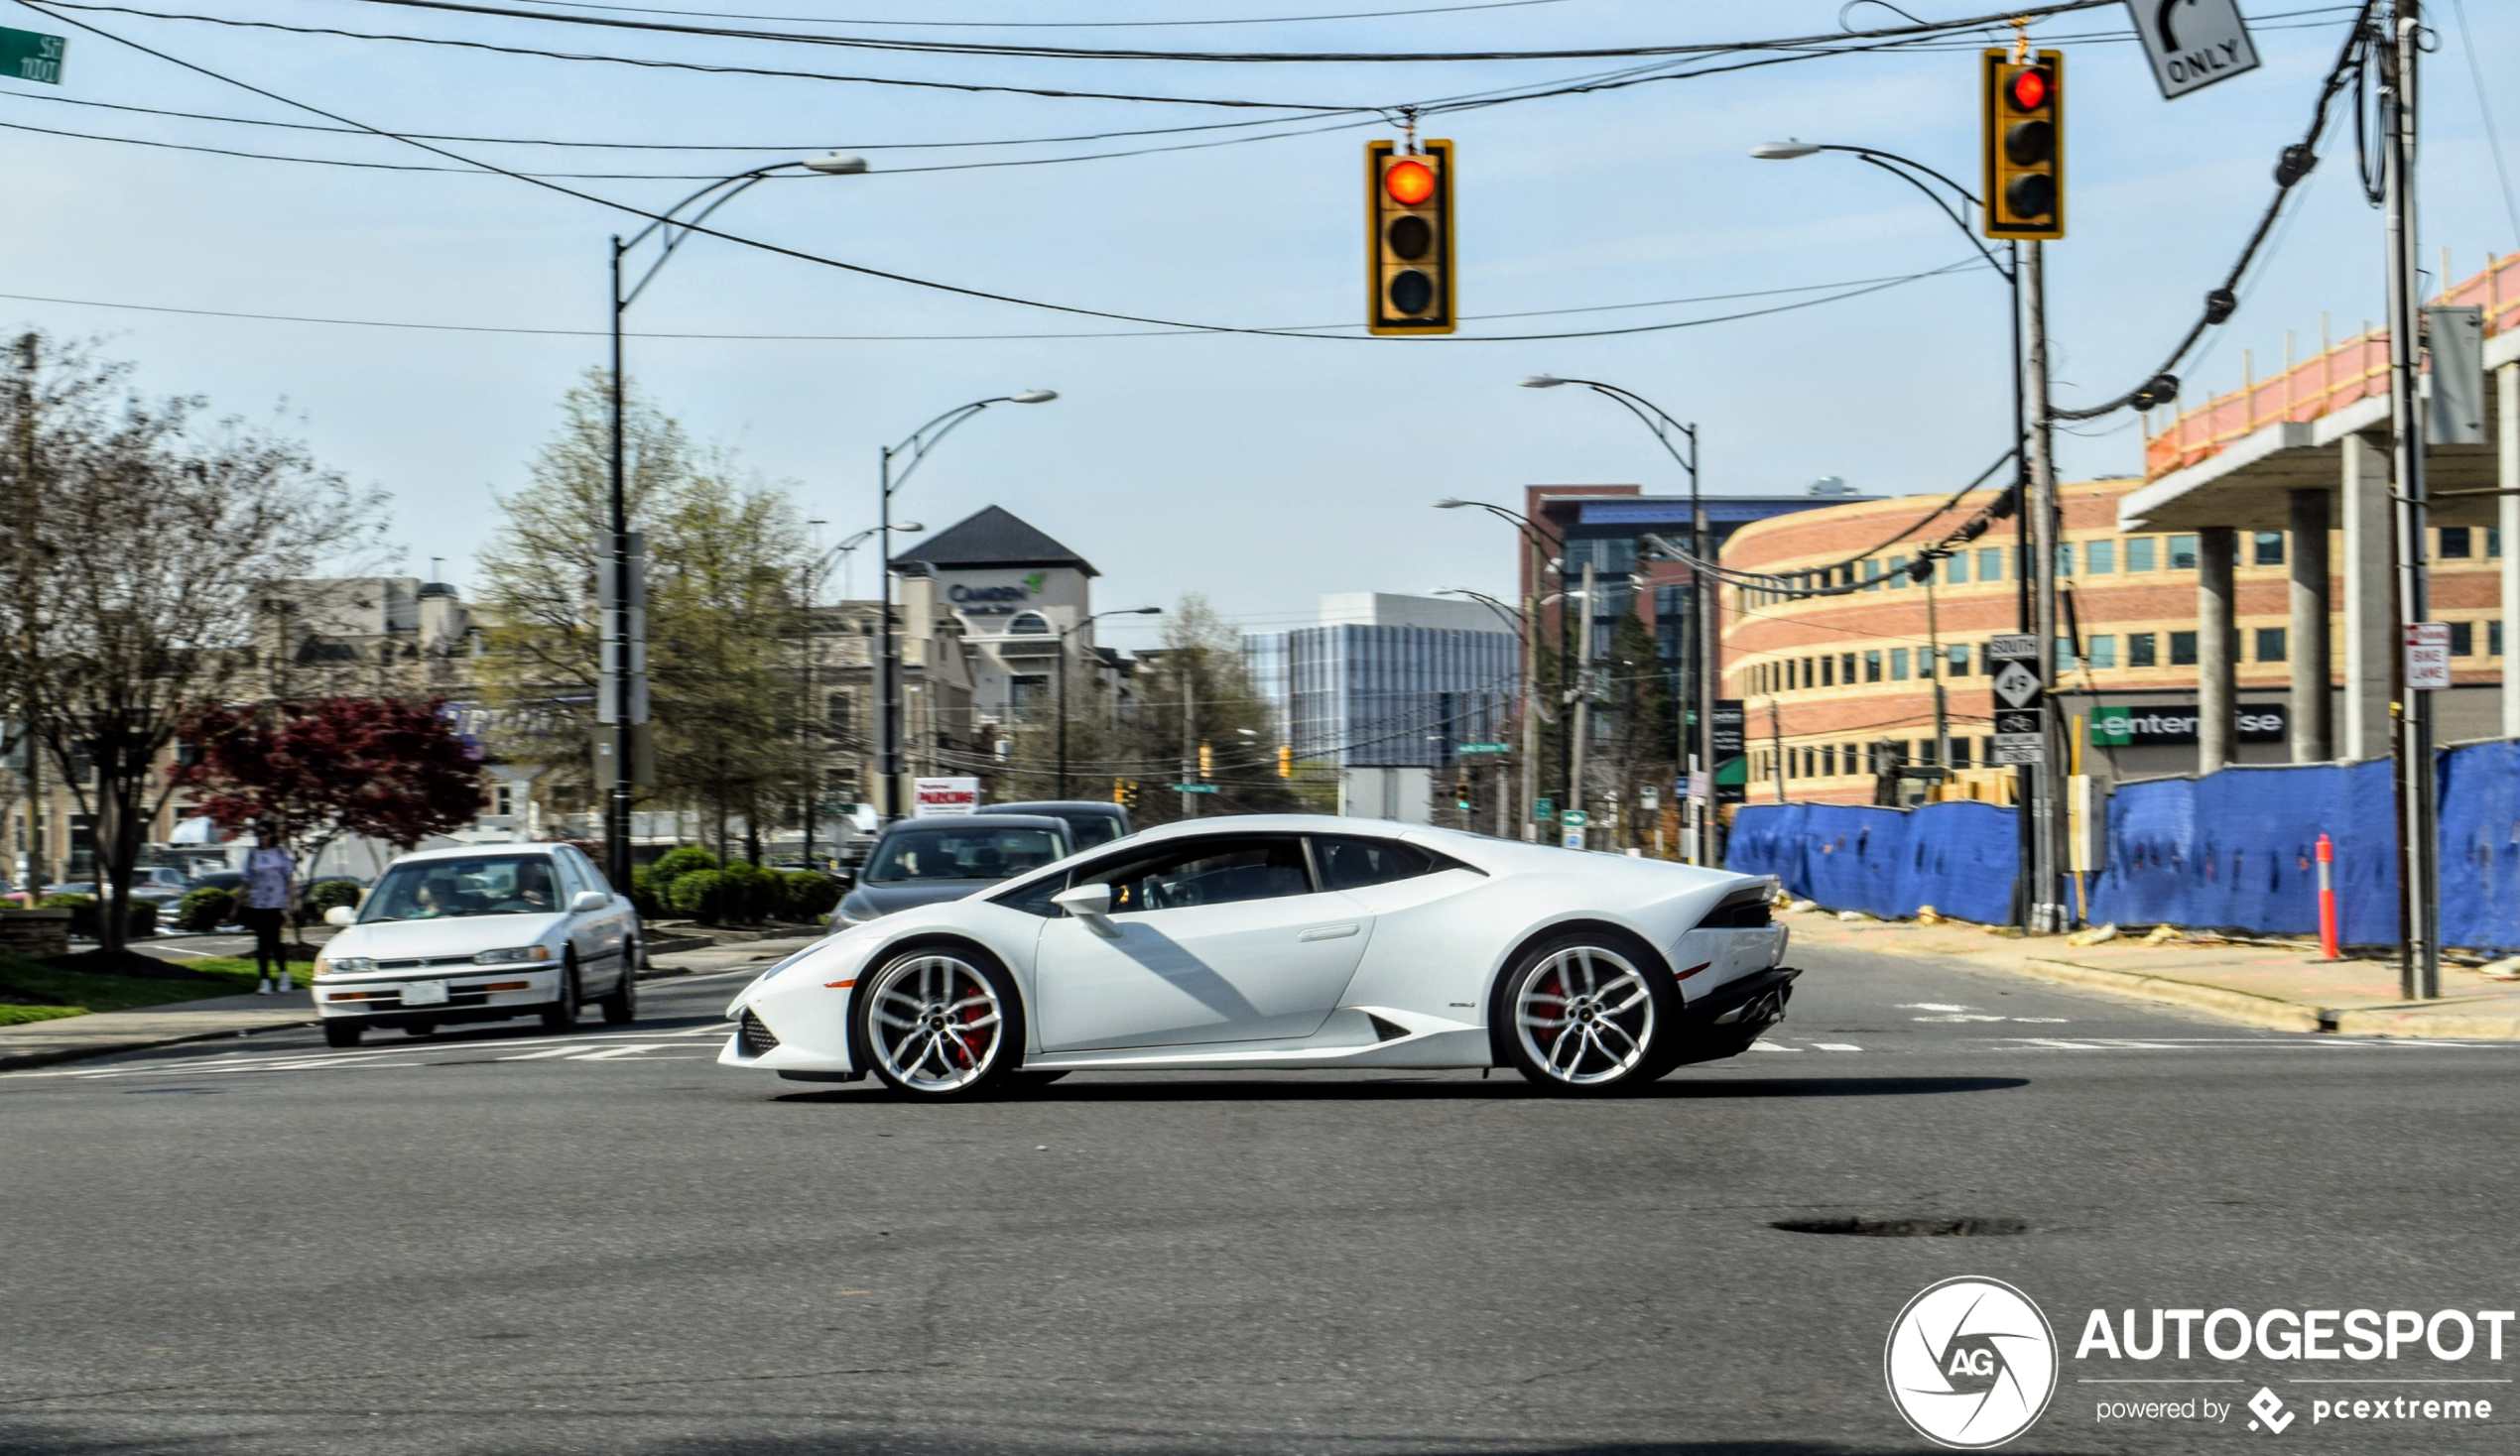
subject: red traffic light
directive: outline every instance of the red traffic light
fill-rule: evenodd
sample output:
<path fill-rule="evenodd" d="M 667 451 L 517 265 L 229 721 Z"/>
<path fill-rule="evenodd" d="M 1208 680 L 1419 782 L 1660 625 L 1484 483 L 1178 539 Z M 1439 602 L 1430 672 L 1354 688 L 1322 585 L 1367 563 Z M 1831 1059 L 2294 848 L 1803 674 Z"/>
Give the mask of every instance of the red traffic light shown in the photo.
<path fill-rule="evenodd" d="M 2016 110 L 2027 112 L 2038 110 L 2048 102 L 2052 84 L 2046 70 L 2036 67 L 2029 67 L 2016 72 L 2008 82 L 2007 89 L 2011 103 Z"/>
<path fill-rule="evenodd" d="M 1423 163 L 1412 159 L 1397 162 L 1385 172 L 1384 186 L 1388 195 L 1402 206 L 1414 207 L 1426 203 L 1436 191 L 1436 180 L 1432 170 Z"/>

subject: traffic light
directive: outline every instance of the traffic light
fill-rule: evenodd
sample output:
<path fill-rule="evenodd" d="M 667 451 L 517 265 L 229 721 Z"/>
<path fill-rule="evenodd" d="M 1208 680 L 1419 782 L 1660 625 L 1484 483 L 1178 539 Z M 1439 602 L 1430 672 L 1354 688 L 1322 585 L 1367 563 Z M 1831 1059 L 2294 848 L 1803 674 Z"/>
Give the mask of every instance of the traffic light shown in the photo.
<path fill-rule="evenodd" d="M 1112 802 L 1128 807 L 1134 804 L 1137 785 L 1132 781 L 1116 778 L 1112 781 Z"/>
<path fill-rule="evenodd" d="M 1211 745 L 1202 741 L 1198 747 L 1197 761 L 1199 778 L 1203 780 L 1211 778 L 1213 770 L 1213 751 Z"/>
<path fill-rule="evenodd" d="M 1281 744 L 1277 750 L 1278 764 L 1278 776 L 1283 779 L 1291 779 L 1294 775 L 1294 757 L 1291 744 Z"/>
<path fill-rule="evenodd" d="M 1366 144 L 1368 250 L 1368 331 L 1374 335 L 1449 334 L 1455 330 L 1453 271 L 1452 143 L 1434 139 L 1411 151 L 1400 151 L 1400 144 L 1385 140 Z"/>
<path fill-rule="evenodd" d="M 1456 781 L 1454 787 L 1454 795 L 1457 809 L 1466 812 L 1472 808 L 1472 789 L 1470 781 L 1465 771 Z"/>
<path fill-rule="evenodd" d="M 2065 236 L 2064 99 L 2063 55 L 2057 51 L 2038 51 L 2025 62 L 2015 62 L 2008 49 L 1996 48 L 1983 52 L 1982 131 L 1983 182 L 1982 233 L 1994 239 L 2056 239 Z"/>

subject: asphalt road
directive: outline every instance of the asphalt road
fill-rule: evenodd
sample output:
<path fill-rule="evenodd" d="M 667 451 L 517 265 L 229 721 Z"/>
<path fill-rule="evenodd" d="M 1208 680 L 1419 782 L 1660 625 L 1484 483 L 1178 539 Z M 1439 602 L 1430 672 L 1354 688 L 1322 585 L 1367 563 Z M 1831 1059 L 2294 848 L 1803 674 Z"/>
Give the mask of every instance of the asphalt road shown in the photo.
<path fill-rule="evenodd" d="M 1791 1018 L 1762 1048 L 1611 1102 L 1546 1099 L 1505 1074 L 1079 1075 L 1021 1101 L 918 1108 L 857 1087 L 815 1089 L 712 1065 L 732 976 L 647 986 L 647 1021 L 554 1037 L 524 1025 L 331 1052 L 304 1031 L 0 1076 L 0 1449 L 21 1456 L 126 1453 L 1082 1453 L 1087 1451 L 1748 1453 L 1928 1450 L 1884 1395 L 1882 1342 L 1911 1295 L 1951 1274 L 2001 1277 L 2039 1301 L 2068 1353 L 2056 1403 L 2010 1451 L 2210 1451 L 2269 1440 L 2242 1421 L 2099 1421 L 2098 1397 L 2245 1399 L 2264 1384 L 2301 1411 L 2311 1375 L 2504 1378 L 2520 1363 L 2520 1328 L 2503 1363 L 2313 1366 L 2256 1360 L 2115 1367 L 2070 1357 L 2089 1308 L 2511 1308 L 2520 1294 L 2510 1176 L 2520 1046 L 2398 1043 L 2242 1031 L 1957 968 L 1815 952 Z M 2336 1450 L 2510 1451 L 2520 1393 L 2487 1423 L 2457 1426 L 2294 1423 L 2278 1443 Z M 1838 1237 L 1778 1230 L 1796 1218 L 1956 1218 L 2026 1224 L 2009 1237 Z M 2229 1383 L 2153 1389 L 2088 1385 L 2128 1374 Z"/>

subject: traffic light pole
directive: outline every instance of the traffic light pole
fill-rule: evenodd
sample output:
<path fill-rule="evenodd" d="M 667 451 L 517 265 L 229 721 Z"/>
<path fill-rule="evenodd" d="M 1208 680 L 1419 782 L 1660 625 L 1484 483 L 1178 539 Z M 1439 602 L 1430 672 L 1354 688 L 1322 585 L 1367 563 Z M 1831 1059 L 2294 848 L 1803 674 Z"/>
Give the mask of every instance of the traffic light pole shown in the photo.
<path fill-rule="evenodd" d="M 2388 46 L 2381 51 L 2384 171 L 2397 588 L 2400 642 L 2394 646 L 2400 714 L 2396 738 L 2401 871 L 2401 996 L 2411 1000 L 2440 996 L 2439 893 L 2432 692 L 2405 686 L 2405 627 L 2429 617 L 2429 583 L 2425 560 L 2429 517 L 2425 430 L 2418 400 L 2421 304 L 2414 190 L 2417 144 L 2417 66 L 2422 31 L 2417 0 L 2396 0 Z"/>
<path fill-rule="evenodd" d="M 2024 504 L 2024 538 L 2031 544 L 2031 581 L 2039 676 L 2050 691 L 2043 716 L 2044 760 L 2036 769 L 2030 818 L 2032 822 L 2030 917 L 2032 933 L 2056 933 L 2066 928 L 2067 908 L 2060 897 L 2062 854 L 2061 735 L 2058 730 L 2053 694 L 2057 676 L 2059 513 L 2050 422 L 2049 360 L 2044 310 L 2044 246 L 2031 238 L 2021 252 L 2021 289 L 2026 345 L 2025 401 L 2031 424 L 2026 451 L 2032 499 Z"/>

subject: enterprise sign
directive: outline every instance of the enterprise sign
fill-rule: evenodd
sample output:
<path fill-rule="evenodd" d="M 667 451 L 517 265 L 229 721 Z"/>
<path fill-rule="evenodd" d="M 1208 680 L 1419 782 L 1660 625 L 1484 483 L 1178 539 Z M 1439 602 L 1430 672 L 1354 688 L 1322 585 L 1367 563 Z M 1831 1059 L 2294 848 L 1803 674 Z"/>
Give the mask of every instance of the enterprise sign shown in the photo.
<path fill-rule="evenodd" d="M 2145 705 L 2141 706 L 2103 706 L 2093 709 L 2089 721 L 2089 743 L 2096 747 L 2197 745 L 2200 713 L 2195 705 Z M 2281 703 L 2240 705 L 2236 711 L 2238 740 L 2243 743 L 2277 743 L 2287 741 L 2289 726 L 2287 706 Z"/>

